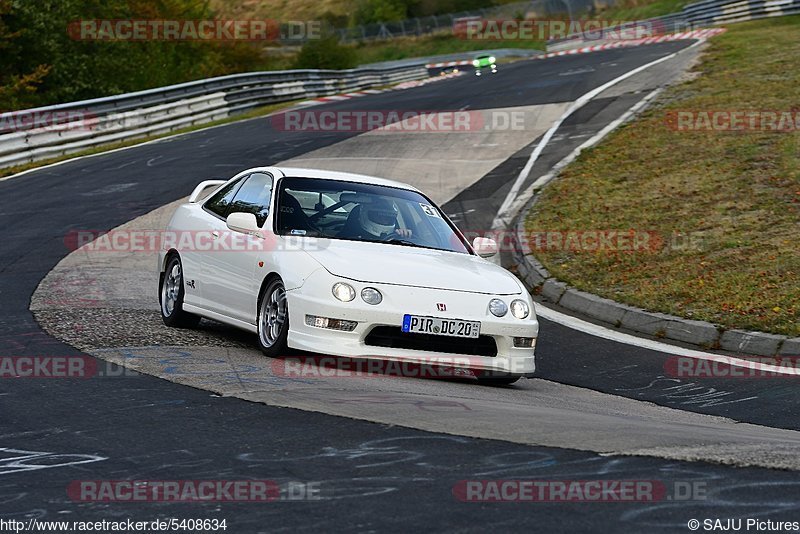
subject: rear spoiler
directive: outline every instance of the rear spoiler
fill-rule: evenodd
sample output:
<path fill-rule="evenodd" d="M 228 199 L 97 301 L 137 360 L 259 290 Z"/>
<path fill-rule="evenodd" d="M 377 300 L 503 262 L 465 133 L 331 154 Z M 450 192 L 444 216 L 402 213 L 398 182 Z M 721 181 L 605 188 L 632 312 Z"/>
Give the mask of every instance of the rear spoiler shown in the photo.
<path fill-rule="evenodd" d="M 212 187 L 216 187 L 226 183 L 226 180 L 206 180 L 197 185 L 191 194 L 188 200 L 189 203 L 195 203 L 200 199 L 202 194 L 207 188 Z"/>

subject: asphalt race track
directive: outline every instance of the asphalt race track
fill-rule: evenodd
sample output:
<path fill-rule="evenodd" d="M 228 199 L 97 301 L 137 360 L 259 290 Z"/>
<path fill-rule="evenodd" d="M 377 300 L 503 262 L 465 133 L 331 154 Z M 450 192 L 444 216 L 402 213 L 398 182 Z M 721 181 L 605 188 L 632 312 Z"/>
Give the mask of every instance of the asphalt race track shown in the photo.
<path fill-rule="evenodd" d="M 506 389 L 443 383 L 442 405 L 417 405 L 401 411 L 408 424 L 343 413 L 338 416 L 311 409 L 292 409 L 261 399 L 243 400 L 141 374 L 87 379 L 3 379 L 0 389 L 0 519 L 95 520 L 103 519 L 226 518 L 231 533 L 337 529 L 403 531 L 411 527 L 471 532 L 533 528 L 549 531 L 685 531 L 689 518 L 751 518 L 797 521 L 800 483 L 789 458 L 797 457 L 798 393 L 791 379 L 685 381 L 664 376 L 666 354 L 603 340 L 542 319 L 537 355 L 537 377 Z M 201 180 L 228 176 L 251 166 L 338 158 L 341 149 L 356 157 L 352 147 L 374 146 L 369 136 L 353 132 L 319 133 L 277 131 L 266 119 L 255 119 L 59 165 L 0 182 L 0 224 L 2 228 L 0 354 L 12 356 L 52 356 L 85 354 L 43 331 L 29 310 L 36 287 L 70 251 L 63 240 L 71 230 L 109 230 L 182 198 Z M 741 426 L 752 458 L 759 455 L 759 439 L 775 441 L 774 450 L 785 450 L 781 470 L 741 465 L 767 465 L 765 461 L 725 460 L 725 449 L 712 457 L 723 464 L 648 456 L 608 455 L 592 444 L 599 436 L 570 422 L 584 408 L 567 405 L 558 446 L 531 445 L 538 431 L 525 412 L 507 420 L 509 434 L 528 433 L 526 439 L 487 439 L 480 430 L 461 432 L 448 424 L 455 403 L 519 401 L 558 404 L 564 391 L 612 403 L 619 422 L 632 410 L 649 410 L 646 436 L 654 443 L 661 439 L 660 416 L 665 428 L 680 418 L 687 443 L 696 431 Z M 634 68 L 687 47 L 691 42 L 676 42 L 506 65 L 493 77 L 464 76 L 419 87 L 324 105 L 330 110 L 475 110 L 564 104 Z M 192 504 L 73 502 L 66 492 L 72 480 L 136 480 L 267 479 L 282 483 L 318 484 L 321 498 L 296 502 Z M 459 481 L 485 479 L 587 480 L 591 479 L 660 481 L 670 494 L 678 485 L 699 484 L 706 490 L 704 499 L 614 503 L 465 503 L 452 492 Z M 481 175 L 459 184 L 459 191 L 442 188 L 438 200 L 464 230 L 487 229 L 540 134 L 535 134 Z M 533 180 L 588 137 L 621 114 L 664 79 L 649 73 L 598 98 L 569 119 L 530 173 Z M 440 384 L 415 379 L 388 379 L 395 395 L 415 395 Z M 224 328 L 213 335 L 252 354 L 256 342 Z M 109 292 L 152 292 L 112 279 L 106 280 Z M 91 316 L 98 332 L 114 329 L 108 318 Z M 67 328 L 89 311 L 71 309 Z M 671 77 L 677 67 L 665 67 L 659 76 Z M 702 442 L 714 446 L 714 434 L 703 434 Z M 368 385 L 377 390 L 389 388 L 376 379 Z M 355 388 L 327 386 L 357 396 Z M 407 169 L 399 165 L 386 171 L 402 173 Z M 424 430 L 414 427 L 415 410 Z M 720 416 L 751 425 L 721 421 Z M 437 431 L 437 418 L 447 433 Z"/>

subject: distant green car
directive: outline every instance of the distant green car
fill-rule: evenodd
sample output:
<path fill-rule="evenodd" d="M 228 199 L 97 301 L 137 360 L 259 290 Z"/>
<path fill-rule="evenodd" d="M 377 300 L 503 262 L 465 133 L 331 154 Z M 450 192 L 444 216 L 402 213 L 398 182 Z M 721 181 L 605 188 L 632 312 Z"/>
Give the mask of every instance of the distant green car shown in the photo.
<path fill-rule="evenodd" d="M 483 70 L 490 68 L 492 73 L 497 73 L 496 59 L 494 56 L 486 54 L 488 55 L 480 55 L 475 58 L 472 63 L 475 69 L 476 75 L 480 76 Z"/>

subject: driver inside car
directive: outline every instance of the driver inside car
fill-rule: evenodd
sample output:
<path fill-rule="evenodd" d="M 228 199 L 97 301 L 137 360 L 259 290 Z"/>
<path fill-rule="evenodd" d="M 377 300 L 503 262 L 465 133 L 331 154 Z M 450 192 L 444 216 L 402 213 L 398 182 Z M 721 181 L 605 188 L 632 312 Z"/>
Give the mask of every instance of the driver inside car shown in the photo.
<path fill-rule="evenodd" d="M 372 202 L 360 204 L 352 209 L 347 224 L 339 236 L 370 240 L 381 240 L 393 234 L 402 237 L 411 237 L 412 231 L 407 228 L 398 228 L 397 210 L 393 204 L 385 199 L 379 198 Z"/>

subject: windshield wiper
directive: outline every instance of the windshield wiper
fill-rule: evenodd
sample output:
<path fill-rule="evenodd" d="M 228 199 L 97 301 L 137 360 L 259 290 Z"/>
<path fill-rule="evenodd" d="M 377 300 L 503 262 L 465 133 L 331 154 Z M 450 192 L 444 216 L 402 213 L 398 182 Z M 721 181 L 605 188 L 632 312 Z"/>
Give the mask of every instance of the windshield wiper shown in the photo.
<path fill-rule="evenodd" d="M 413 242 L 407 240 L 396 238 L 391 239 L 382 241 L 377 241 L 383 243 L 399 245 L 415 247 L 417 248 L 432 249 L 432 247 L 423 246 Z"/>

